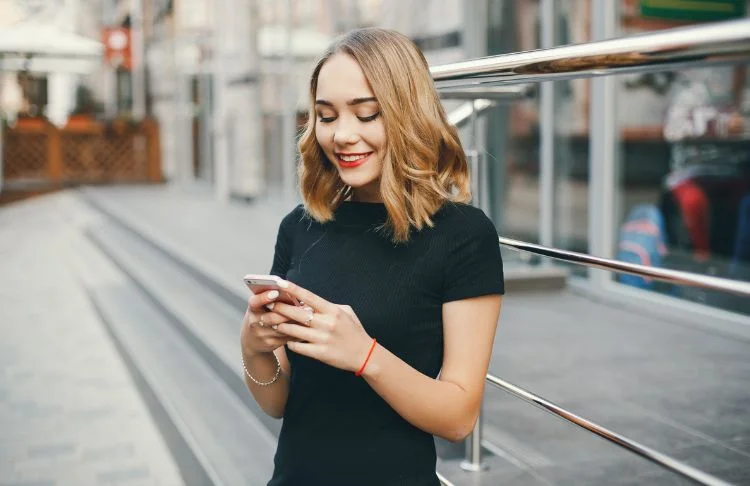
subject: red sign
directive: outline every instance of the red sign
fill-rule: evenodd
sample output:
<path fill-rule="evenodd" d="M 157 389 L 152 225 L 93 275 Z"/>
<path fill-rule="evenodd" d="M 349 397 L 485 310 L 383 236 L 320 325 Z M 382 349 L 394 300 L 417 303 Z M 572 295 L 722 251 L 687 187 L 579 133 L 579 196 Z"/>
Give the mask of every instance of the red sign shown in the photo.
<path fill-rule="evenodd" d="M 105 27 L 102 32 L 102 41 L 105 47 L 105 61 L 112 66 L 119 67 L 129 70 L 132 68 L 131 41 L 131 36 L 130 29 L 123 27 Z"/>

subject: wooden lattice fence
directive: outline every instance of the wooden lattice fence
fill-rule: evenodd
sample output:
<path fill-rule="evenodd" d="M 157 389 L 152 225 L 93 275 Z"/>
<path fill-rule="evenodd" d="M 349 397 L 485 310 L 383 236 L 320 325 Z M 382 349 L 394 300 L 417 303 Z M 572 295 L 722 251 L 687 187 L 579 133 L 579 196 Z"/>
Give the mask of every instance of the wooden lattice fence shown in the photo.
<path fill-rule="evenodd" d="M 159 133 L 157 124 L 150 119 L 136 125 L 116 127 L 95 123 L 76 124 L 60 129 L 46 122 L 24 123 L 12 128 L 6 128 L 2 136 L 3 158 L 3 184 L 7 187 L 31 185 L 62 185 L 88 183 L 121 182 L 157 182 L 162 180 L 160 164 Z"/>

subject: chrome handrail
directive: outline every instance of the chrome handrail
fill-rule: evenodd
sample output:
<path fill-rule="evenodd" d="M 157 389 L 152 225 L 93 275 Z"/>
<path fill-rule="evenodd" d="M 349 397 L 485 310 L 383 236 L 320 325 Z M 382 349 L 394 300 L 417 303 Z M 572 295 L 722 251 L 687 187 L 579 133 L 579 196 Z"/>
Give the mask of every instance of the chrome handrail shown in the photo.
<path fill-rule="evenodd" d="M 479 115 L 495 105 L 493 101 L 485 99 L 479 99 L 469 102 L 463 104 L 448 114 L 448 122 L 459 128 L 471 120 L 475 115 Z"/>
<path fill-rule="evenodd" d="M 495 101 L 512 102 L 521 100 L 532 97 L 536 91 L 534 85 L 529 84 L 514 86 L 486 86 L 462 88 L 447 88 L 439 91 L 440 97 L 444 99 L 454 99 L 471 100 L 486 99 Z"/>
<path fill-rule="evenodd" d="M 731 486 L 731 484 L 641 444 L 625 437 L 568 411 L 549 401 L 528 391 L 487 373 L 486 380 L 493 385 L 519 398 L 605 439 L 621 446 L 651 461 L 678 473 L 684 477 L 704 485 L 715 486 Z"/>
<path fill-rule="evenodd" d="M 592 77 L 634 72 L 664 71 L 677 68 L 720 63 L 736 63 L 750 58 L 750 18 L 667 30 L 602 41 L 474 59 L 430 68 L 436 87 L 443 92 L 456 92 L 458 87 L 473 89 L 478 92 L 490 85 L 507 85 Z M 642 266 L 500 237 L 499 244 L 516 249 L 605 270 L 627 273 L 678 284 L 710 288 L 750 297 L 750 284 L 743 282 L 673 270 Z M 488 374 L 486 378 L 489 382 L 562 418 L 698 483 L 711 486 L 727 486 L 728 483 L 619 435 L 569 412 L 543 399 Z M 475 115 L 476 104 L 483 99 L 468 105 L 464 121 Z"/>
<path fill-rule="evenodd" d="M 622 273 L 626 273 L 660 281 L 682 285 L 705 288 L 733 293 L 738 295 L 750 297 L 750 283 L 723 278 L 703 275 L 682 271 L 652 267 L 592 256 L 587 254 L 553 248 L 503 237 L 499 237 L 499 243 L 504 246 L 523 251 L 589 267 L 596 268 Z"/>
<path fill-rule="evenodd" d="M 662 71 L 679 67 L 715 63 L 737 62 L 750 56 L 750 18 L 677 28 L 608 40 L 479 58 L 431 67 L 430 71 L 438 89 L 460 86 L 478 86 L 484 84 L 514 84 L 580 78 L 631 72 Z"/>
<path fill-rule="evenodd" d="M 455 486 L 455 485 L 442 475 L 438 472 L 436 472 L 436 474 L 441 484 L 441 486 Z"/>

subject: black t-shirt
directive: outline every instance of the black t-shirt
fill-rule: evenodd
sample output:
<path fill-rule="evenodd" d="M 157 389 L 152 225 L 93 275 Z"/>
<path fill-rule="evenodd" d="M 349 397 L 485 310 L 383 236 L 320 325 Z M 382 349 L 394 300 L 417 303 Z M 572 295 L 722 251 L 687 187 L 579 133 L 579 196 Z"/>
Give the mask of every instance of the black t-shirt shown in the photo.
<path fill-rule="evenodd" d="M 335 221 L 321 224 L 312 219 L 300 205 L 285 217 L 280 226 L 271 273 L 296 283 L 333 303 L 350 305 L 366 330 L 381 345 L 419 371 L 432 378 L 437 377 L 443 361 L 442 303 L 504 292 L 503 270 L 496 229 L 482 211 L 468 205 L 446 202 L 433 218 L 434 227 L 414 230 L 408 244 L 395 244 L 379 227 L 387 220 L 385 205 L 376 203 L 344 202 L 335 212 Z M 393 410 L 361 377 L 294 353 L 286 348 L 292 369 L 289 394 L 275 458 L 275 470 L 269 486 L 311 485 L 376 485 L 380 486 L 413 485 L 440 485 L 435 473 L 436 455 L 433 436 L 411 425 Z M 472 322 L 466 322 L 467 332 L 471 331 Z"/>

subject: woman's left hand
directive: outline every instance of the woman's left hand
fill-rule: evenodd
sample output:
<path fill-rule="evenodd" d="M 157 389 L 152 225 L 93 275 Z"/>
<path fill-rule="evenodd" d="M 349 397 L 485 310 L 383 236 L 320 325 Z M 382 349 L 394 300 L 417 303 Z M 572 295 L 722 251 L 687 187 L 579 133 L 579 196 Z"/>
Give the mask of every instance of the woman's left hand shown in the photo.
<path fill-rule="evenodd" d="M 280 302 L 274 304 L 273 311 L 299 323 L 283 323 L 276 326 L 276 330 L 301 342 L 288 341 L 287 346 L 294 352 L 320 361 L 337 368 L 357 372 L 365 360 L 373 339 L 367 334 L 358 318 L 350 306 L 334 304 L 291 282 L 284 282 L 289 285 L 282 289 L 305 303 L 304 307 L 290 305 Z"/>

